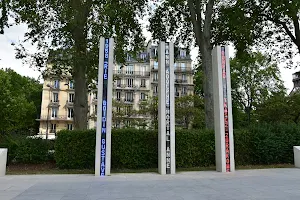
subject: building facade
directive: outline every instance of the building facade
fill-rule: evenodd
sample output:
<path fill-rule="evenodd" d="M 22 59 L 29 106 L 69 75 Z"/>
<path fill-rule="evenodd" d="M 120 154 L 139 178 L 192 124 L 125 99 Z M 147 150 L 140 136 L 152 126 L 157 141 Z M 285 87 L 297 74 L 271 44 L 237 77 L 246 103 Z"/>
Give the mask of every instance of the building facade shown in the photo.
<path fill-rule="evenodd" d="M 157 46 L 150 43 L 144 51 L 140 53 L 138 57 L 134 58 L 128 55 L 126 65 L 115 64 L 114 68 L 113 97 L 114 106 L 113 107 L 113 124 L 114 128 L 118 128 L 132 126 L 139 124 L 147 124 L 150 116 L 144 113 L 139 112 L 147 101 L 158 96 L 158 77 Z M 73 116 L 74 88 L 74 84 L 70 76 L 60 79 L 54 77 L 44 80 L 42 104 L 40 122 L 40 134 L 46 134 L 48 130 L 49 135 L 55 135 L 56 132 L 63 129 L 73 130 Z M 193 77 L 192 60 L 185 49 L 177 49 L 177 54 L 175 60 L 174 72 L 175 74 L 175 97 L 189 95 L 193 95 L 194 90 Z M 89 92 L 88 99 L 89 104 L 88 123 L 88 128 L 96 128 L 97 106 L 97 90 Z"/>

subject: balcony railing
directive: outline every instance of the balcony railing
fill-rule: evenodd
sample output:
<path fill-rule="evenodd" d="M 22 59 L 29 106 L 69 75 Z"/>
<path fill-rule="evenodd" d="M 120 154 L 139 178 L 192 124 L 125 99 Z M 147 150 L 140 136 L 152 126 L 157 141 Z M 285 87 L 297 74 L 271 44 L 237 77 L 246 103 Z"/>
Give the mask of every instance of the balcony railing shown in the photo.
<path fill-rule="evenodd" d="M 113 71 L 114 75 L 118 75 L 131 76 L 142 76 L 146 77 L 150 76 L 150 72 L 140 71 L 127 71 L 119 70 L 115 70 Z"/>
<path fill-rule="evenodd" d="M 67 106 L 73 106 L 74 105 L 74 101 L 67 100 L 66 103 Z"/>
<path fill-rule="evenodd" d="M 187 83 L 188 81 L 187 80 L 179 79 L 175 79 L 175 83 Z"/>
<path fill-rule="evenodd" d="M 68 120 L 72 121 L 73 119 L 73 117 L 71 117 L 71 118 L 66 115 L 59 115 L 55 116 L 49 115 L 50 116 L 44 115 L 43 116 L 39 116 L 41 117 L 37 120 L 44 121 L 48 121 L 46 120 L 52 121 L 50 120 L 54 121 L 52 120 L 61 121 L 70 121 Z"/>
<path fill-rule="evenodd" d="M 127 103 L 134 103 L 134 99 L 127 99 L 125 98 L 124 102 Z"/>

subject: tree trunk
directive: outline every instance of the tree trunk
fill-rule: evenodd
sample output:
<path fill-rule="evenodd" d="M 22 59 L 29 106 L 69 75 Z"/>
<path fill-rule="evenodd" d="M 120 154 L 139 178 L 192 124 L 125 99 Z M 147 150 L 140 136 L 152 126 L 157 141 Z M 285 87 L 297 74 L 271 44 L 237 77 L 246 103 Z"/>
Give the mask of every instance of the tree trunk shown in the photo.
<path fill-rule="evenodd" d="M 203 47 L 201 52 L 202 58 L 202 64 L 204 75 L 204 82 L 203 80 L 204 86 L 204 93 L 205 111 L 205 120 L 206 128 L 210 129 L 214 129 L 214 111 L 213 92 L 213 84 L 212 65 L 212 51 L 211 47 L 206 46 L 204 47 Z"/>

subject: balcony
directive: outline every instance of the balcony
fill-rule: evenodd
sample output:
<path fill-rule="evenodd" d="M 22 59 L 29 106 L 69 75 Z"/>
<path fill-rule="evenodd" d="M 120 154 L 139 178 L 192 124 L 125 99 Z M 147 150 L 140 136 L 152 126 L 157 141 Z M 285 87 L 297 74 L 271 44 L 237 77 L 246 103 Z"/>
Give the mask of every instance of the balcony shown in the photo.
<path fill-rule="evenodd" d="M 175 85 L 177 83 L 178 84 L 183 83 L 187 83 L 188 81 L 187 80 L 179 79 L 175 79 Z"/>
<path fill-rule="evenodd" d="M 119 70 L 115 70 L 113 71 L 114 75 L 127 76 L 135 76 L 148 77 L 150 76 L 150 72 L 140 71 L 125 71 Z"/>
<path fill-rule="evenodd" d="M 182 73 L 193 74 L 193 70 L 190 68 L 186 68 L 176 67 L 175 69 L 174 67 L 174 72 L 177 73 Z"/>
<path fill-rule="evenodd" d="M 128 99 L 125 98 L 124 103 L 134 104 L 132 103 L 134 103 L 134 99 L 132 98 L 131 100 L 130 98 Z"/>
<path fill-rule="evenodd" d="M 74 103 L 74 101 L 67 100 L 66 102 L 66 106 L 69 107 L 73 107 Z"/>
<path fill-rule="evenodd" d="M 50 100 L 49 106 L 52 107 L 58 107 L 59 105 L 59 100 L 55 100 L 54 102 L 54 100 Z"/>
<path fill-rule="evenodd" d="M 138 88 L 138 86 L 134 85 L 130 85 L 123 84 L 119 85 L 115 85 L 114 84 L 113 89 L 120 90 L 137 90 Z"/>
<path fill-rule="evenodd" d="M 42 116 L 38 119 L 36 120 L 39 121 L 73 121 L 73 118 L 70 118 L 66 115 L 59 115 L 55 116 L 49 115 L 50 116 L 45 115 L 43 116 Z"/>

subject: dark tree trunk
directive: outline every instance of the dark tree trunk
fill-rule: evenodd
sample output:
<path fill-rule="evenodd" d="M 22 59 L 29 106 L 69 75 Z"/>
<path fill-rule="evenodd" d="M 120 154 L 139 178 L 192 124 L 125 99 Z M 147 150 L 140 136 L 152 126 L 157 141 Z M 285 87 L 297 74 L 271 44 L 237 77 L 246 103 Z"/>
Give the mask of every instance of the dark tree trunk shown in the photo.
<path fill-rule="evenodd" d="M 210 46 L 205 45 L 201 53 L 202 57 L 202 64 L 204 75 L 204 82 L 203 80 L 204 86 L 204 92 L 205 112 L 205 120 L 206 128 L 210 129 L 214 129 L 214 111 L 213 92 L 213 84 L 212 65 L 212 50 Z"/>

